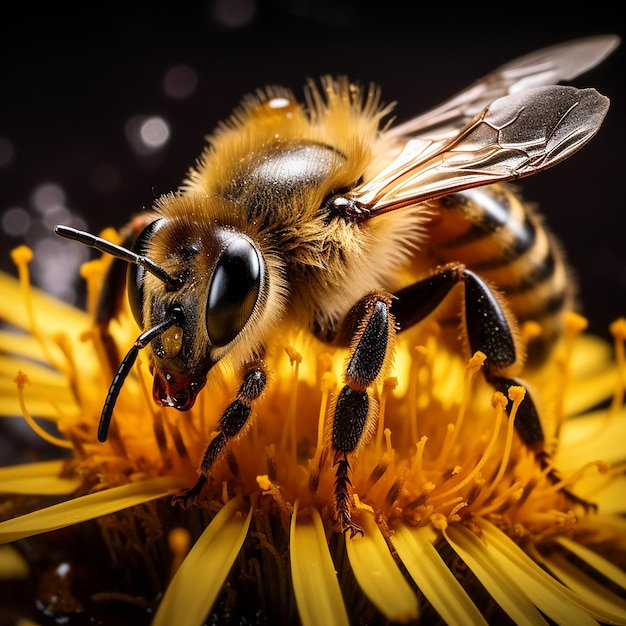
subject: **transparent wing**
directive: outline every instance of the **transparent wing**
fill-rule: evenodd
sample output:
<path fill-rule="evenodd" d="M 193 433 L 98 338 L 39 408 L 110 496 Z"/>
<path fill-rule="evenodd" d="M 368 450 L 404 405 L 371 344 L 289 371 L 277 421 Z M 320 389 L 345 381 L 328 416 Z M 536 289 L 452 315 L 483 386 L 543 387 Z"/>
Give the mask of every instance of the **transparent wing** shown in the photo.
<path fill-rule="evenodd" d="M 389 136 L 399 138 L 416 136 L 440 139 L 453 136 L 487 106 L 498 98 L 532 88 L 551 85 L 570 80 L 596 66 L 620 44 L 620 38 L 615 35 L 603 35 L 566 42 L 528 54 L 500 67 L 451 99 L 429 111 L 389 130 Z"/>
<path fill-rule="evenodd" d="M 344 196 L 366 218 L 472 187 L 520 178 L 548 168 L 568 157 L 589 141 L 598 130 L 609 108 L 609 100 L 594 89 L 579 90 L 573 87 L 552 85 L 523 91 L 497 99 L 484 109 L 464 128 L 451 139 L 437 140 L 426 140 L 419 138 L 409 141 L 397 158 L 383 171 L 370 181 L 352 190 Z"/>

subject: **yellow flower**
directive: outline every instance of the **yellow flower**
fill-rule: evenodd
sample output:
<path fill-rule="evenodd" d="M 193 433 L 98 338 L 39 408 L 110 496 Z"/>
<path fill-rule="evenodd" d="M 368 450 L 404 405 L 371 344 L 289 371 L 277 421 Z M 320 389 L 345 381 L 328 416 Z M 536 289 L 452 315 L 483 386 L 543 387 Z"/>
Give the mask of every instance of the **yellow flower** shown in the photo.
<path fill-rule="evenodd" d="M 50 563 L 35 597 L 42 612 L 57 616 L 79 611 L 134 623 L 199 625 L 211 617 L 265 623 L 340 624 L 371 622 L 478 624 L 509 618 L 519 624 L 582 624 L 600 622 L 626 624 L 626 481 L 625 470 L 626 412 L 624 401 L 626 320 L 614 323 L 615 358 L 606 344 L 583 334 L 584 320 L 572 314 L 563 344 L 546 366 L 523 374 L 549 421 L 545 427 L 557 472 L 544 468 L 517 437 L 513 420 L 526 390 L 512 389 L 513 410 L 507 418 L 505 398 L 486 384 L 480 374 L 483 356 L 477 353 L 467 363 L 446 345 L 435 322 L 398 337 L 392 376 L 370 391 L 380 402 L 379 420 L 367 443 L 351 461 L 355 520 L 364 530 L 364 536 L 335 533 L 332 460 L 327 457 L 327 409 L 340 380 L 345 356 L 287 327 L 281 328 L 266 354 L 272 381 L 249 429 L 234 442 L 216 467 L 197 507 L 171 507 L 169 498 L 195 482 L 197 462 L 237 383 L 225 366 L 211 380 L 191 412 L 179 413 L 152 405 L 147 364 L 140 360 L 121 391 L 106 444 L 95 439 L 102 401 L 112 376 L 91 315 L 67 306 L 29 287 L 26 250 L 14 253 L 21 282 L 0 274 L 0 316 L 10 327 L 0 331 L 1 416 L 21 415 L 50 445 L 59 447 L 58 459 L 0 468 L 0 490 L 7 495 L 2 506 L 1 543 L 0 570 L 6 590 L 15 579 L 38 576 L 31 542 L 61 536 L 48 532 L 74 528 L 72 561 Z M 110 330 L 122 353 L 139 333 L 127 312 Z M 85 267 L 89 302 L 95 301 L 105 261 L 94 261 Z M 77 563 L 88 570 L 81 584 L 64 576 Z"/>

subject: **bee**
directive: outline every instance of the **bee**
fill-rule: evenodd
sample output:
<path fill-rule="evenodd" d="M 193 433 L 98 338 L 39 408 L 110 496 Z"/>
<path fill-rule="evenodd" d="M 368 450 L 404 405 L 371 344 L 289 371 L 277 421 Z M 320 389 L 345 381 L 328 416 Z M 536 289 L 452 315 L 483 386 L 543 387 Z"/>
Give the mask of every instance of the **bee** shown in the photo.
<path fill-rule="evenodd" d="M 485 353 L 484 377 L 506 395 L 526 354 L 517 336 L 520 323 L 533 319 L 543 330 L 528 348 L 529 358 L 541 361 L 562 333 L 564 312 L 575 304 L 569 272 L 559 246 L 541 219 L 507 183 L 555 165 L 577 151 L 597 132 L 609 107 L 608 99 L 594 90 L 557 85 L 597 65 L 619 44 L 616 36 L 599 36 L 560 44 L 505 64 L 437 108 L 397 126 L 386 122 L 392 107 L 382 105 L 377 87 L 362 88 L 344 78 L 323 77 L 320 86 L 309 80 L 303 105 L 286 89 L 273 86 L 249 95 L 209 139 L 209 144 L 179 190 L 159 198 L 152 210 L 134 220 L 140 231 L 133 244 L 119 246 L 91 234 L 57 225 L 55 233 L 107 253 L 128 264 L 126 283 L 132 312 L 143 331 L 120 363 L 103 406 L 98 437 L 105 441 L 117 398 L 140 350 L 148 353 L 155 404 L 189 411 L 213 367 L 226 357 L 240 369 L 239 387 L 222 415 L 201 459 L 198 482 L 178 499 L 184 504 L 198 495 L 229 443 L 250 421 L 253 408 L 269 384 L 263 349 L 280 322 L 290 320 L 324 342 L 349 348 L 342 387 L 332 407 L 331 453 L 335 470 L 334 500 L 338 525 L 343 531 L 362 532 L 350 514 L 350 457 L 358 452 L 377 410 L 368 390 L 389 364 L 395 334 L 415 326 L 443 304 L 455 288 L 463 289 L 459 316 L 466 349 Z M 514 422 L 522 441 L 547 463 L 545 439 L 535 402 L 527 395 Z M 109 291 L 102 308 L 108 310 Z"/>

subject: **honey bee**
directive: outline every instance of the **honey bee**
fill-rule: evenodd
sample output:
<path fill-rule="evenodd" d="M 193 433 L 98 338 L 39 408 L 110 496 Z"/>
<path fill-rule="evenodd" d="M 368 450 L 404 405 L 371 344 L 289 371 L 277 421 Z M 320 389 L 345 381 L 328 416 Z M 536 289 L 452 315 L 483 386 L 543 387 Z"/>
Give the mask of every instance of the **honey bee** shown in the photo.
<path fill-rule="evenodd" d="M 287 318 L 325 342 L 349 348 L 342 387 L 333 405 L 330 445 L 336 476 L 334 496 L 338 526 L 344 531 L 361 532 L 350 513 L 350 457 L 356 454 L 376 413 L 376 402 L 367 392 L 390 361 L 394 335 L 424 321 L 458 285 L 463 291 L 460 319 L 466 350 L 485 353 L 484 375 L 492 386 L 506 395 L 525 356 L 518 337 L 519 323 L 534 319 L 543 331 L 529 348 L 530 357 L 540 361 L 562 332 L 564 312 L 575 303 L 562 251 L 539 217 L 506 182 L 546 169 L 573 154 L 598 131 L 610 102 L 595 90 L 556 85 L 594 67 L 619 44 L 616 36 L 600 36 L 561 44 L 526 56 L 501 67 L 439 107 L 398 126 L 386 122 L 392 107 L 382 105 L 377 87 L 362 88 L 344 78 L 324 77 L 319 86 L 309 80 L 303 105 L 286 89 L 272 86 L 248 96 L 210 138 L 208 146 L 178 191 L 159 198 L 152 210 L 134 220 L 142 229 L 131 246 L 118 246 L 92 234 L 57 225 L 56 233 L 128 262 L 127 289 L 132 311 L 143 331 L 120 364 L 104 403 L 98 436 L 105 441 L 117 398 L 140 350 L 145 349 L 154 378 L 153 397 L 156 404 L 189 411 L 214 365 L 227 356 L 241 371 L 237 393 L 225 409 L 200 462 L 199 482 L 179 498 L 182 503 L 197 496 L 230 441 L 243 430 L 269 381 L 263 348 L 277 325 Z M 522 440 L 542 459 L 547 454 L 540 418 L 532 398 L 525 398 L 514 422 Z M 101 309 L 108 311 L 108 290 Z"/>

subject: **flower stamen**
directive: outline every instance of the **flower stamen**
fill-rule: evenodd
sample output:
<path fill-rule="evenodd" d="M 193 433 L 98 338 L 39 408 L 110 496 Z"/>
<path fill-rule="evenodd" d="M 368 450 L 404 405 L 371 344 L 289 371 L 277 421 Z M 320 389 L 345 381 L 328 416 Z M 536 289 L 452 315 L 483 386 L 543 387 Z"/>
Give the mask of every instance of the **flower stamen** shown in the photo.
<path fill-rule="evenodd" d="M 431 499 L 437 501 L 441 500 L 458 491 L 467 485 L 476 477 L 491 455 L 494 449 L 499 432 L 503 417 L 504 411 L 507 405 L 507 401 L 503 394 L 499 392 L 495 392 L 493 398 L 492 403 L 496 411 L 496 418 L 490 439 L 481 456 L 470 472 L 461 480 L 452 487 L 444 492 L 435 494 Z"/>
<path fill-rule="evenodd" d="M 571 376 L 571 365 L 573 352 L 576 338 L 587 328 L 588 322 L 583 316 L 573 312 L 569 312 L 565 315 L 564 336 L 564 353 L 556 358 L 556 362 L 560 369 L 562 381 L 560 387 L 563 391 L 558 395 L 555 410 L 555 422 L 556 432 L 558 433 L 562 424 L 566 417 L 565 406 L 566 391 L 569 387 Z"/>
<path fill-rule="evenodd" d="M 601 474 L 607 474 L 610 469 L 610 464 L 602 460 L 595 460 L 585 464 L 575 472 L 566 478 L 560 480 L 541 490 L 542 494 L 554 493 L 571 486 L 581 479 L 584 474 L 592 469 L 596 469 Z"/>
<path fill-rule="evenodd" d="M 290 360 L 290 363 L 293 368 L 292 377 L 292 383 L 290 387 L 290 395 L 286 419 L 281 438 L 281 449 L 288 450 L 288 441 L 290 444 L 293 464 L 297 462 L 297 435 L 296 428 L 297 412 L 296 408 L 297 404 L 297 394 L 300 365 L 302 361 L 302 355 L 296 350 L 290 346 L 286 346 L 285 350 Z"/>
<path fill-rule="evenodd" d="M 462 426 L 467 409 L 472 396 L 473 385 L 475 377 L 483 365 L 486 359 L 486 355 L 478 350 L 469 360 L 466 365 L 464 380 L 464 386 L 460 404 L 454 428 L 450 429 L 448 433 L 450 436 L 446 438 L 440 457 L 440 461 L 443 465 L 452 451 Z"/>
<path fill-rule="evenodd" d="M 30 414 L 26 406 L 24 395 L 24 389 L 25 385 L 30 383 L 26 374 L 20 370 L 15 377 L 13 381 L 17 384 L 18 399 L 24 419 L 34 432 L 47 442 L 59 447 L 67 449 L 71 449 L 73 444 L 69 441 L 55 436 L 49 433 L 38 424 Z"/>
<path fill-rule="evenodd" d="M 396 377 L 389 377 L 384 380 L 381 394 L 379 400 L 379 408 L 377 430 L 376 434 L 375 451 L 376 456 L 383 454 L 382 447 L 382 441 L 385 430 L 385 411 L 389 393 L 397 387 L 398 381 Z"/>
<path fill-rule="evenodd" d="M 38 342 L 48 363 L 62 372 L 61 366 L 60 368 L 50 352 L 47 344 L 37 325 L 31 294 L 31 286 L 30 275 L 28 267 L 33 258 L 33 252 L 29 247 L 22 245 L 12 250 L 10 254 L 12 259 L 18 270 L 18 277 L 22 292 L 23 299 L 26 309 L 31 334 Z"/>
<path fill-rule="evenodd" d="M 432 373 L 429 366 L 427 349 L 423 346 L 415 346 L 412 351 L 411 365 L 409 375 L 408 408 L 409 420 L 409 441 L 416 441 L 418 438 L 418 401 L 419 397 L 418 390 L 420 386 L 420 377 L 423 370 L 429 379 Z"/>

